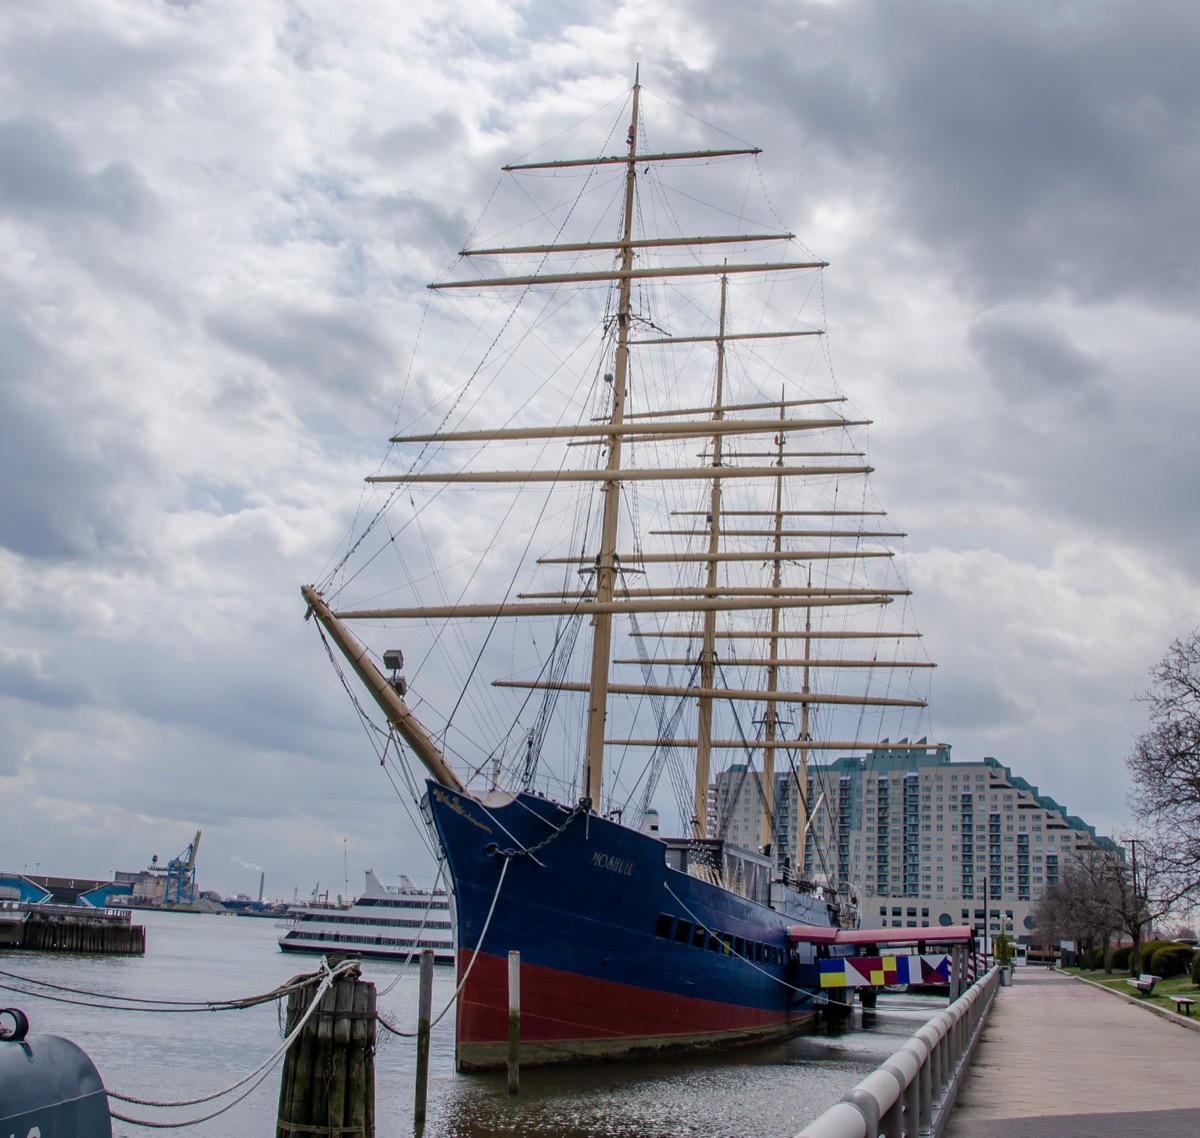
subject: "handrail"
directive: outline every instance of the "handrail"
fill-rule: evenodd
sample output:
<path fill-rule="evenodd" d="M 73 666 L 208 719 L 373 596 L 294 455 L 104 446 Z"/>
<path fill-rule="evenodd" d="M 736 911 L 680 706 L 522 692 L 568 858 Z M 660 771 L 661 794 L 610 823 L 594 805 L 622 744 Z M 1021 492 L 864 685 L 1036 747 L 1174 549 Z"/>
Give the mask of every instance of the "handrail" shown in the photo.
<path fill-rule="evenodd" d="M 917 1138 L 923 1136 L 942 1137 L 963 1075 L 968 1068 L 999 984 L 999 968 L 993 967 L 963 994 L 961 998 L 934 1017 L 884 1063 L 844 1095 L 842 1099 L 799 1132 L 795 1138 Z"/>

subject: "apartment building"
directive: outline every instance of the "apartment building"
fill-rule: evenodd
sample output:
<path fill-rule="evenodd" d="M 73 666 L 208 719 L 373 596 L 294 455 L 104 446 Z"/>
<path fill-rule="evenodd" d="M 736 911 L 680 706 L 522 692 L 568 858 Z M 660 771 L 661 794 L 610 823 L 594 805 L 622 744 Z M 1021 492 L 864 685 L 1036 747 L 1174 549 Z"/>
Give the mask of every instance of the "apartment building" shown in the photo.
<path fill-rule="evenodd" d="M 808 767 L 805 799 L 812 813 L 806 828 L 795 775 L 776 777 L 775 841 L 777 866 L 794 866 L 802 849 L 804 875 L 853 889 L 860 902 L 864 927 L 912 927 L 967 924 L 995 933 L 1008 930 L 1021 940 L 1033 928 L 1032 909 L 1046 887 L 1056 882 L 1061 864 L 1078 852 L 1095 847 L 1123 857 L 1120 847 L 991 756 L 975 762 L 952 762 L 949 747 L 901 740 L 901 744 Z M 757 773 L 735 765 L 717 777 L 712 794 L 714 832 L 737 844 L 758 847 L 761 806 Z"/>

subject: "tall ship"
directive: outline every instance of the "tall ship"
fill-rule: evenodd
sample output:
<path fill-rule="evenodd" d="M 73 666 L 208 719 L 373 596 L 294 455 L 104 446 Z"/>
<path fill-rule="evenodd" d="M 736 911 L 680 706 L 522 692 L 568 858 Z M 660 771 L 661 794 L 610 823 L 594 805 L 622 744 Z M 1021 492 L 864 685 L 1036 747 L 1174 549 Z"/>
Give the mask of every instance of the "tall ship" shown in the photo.
<path fill-rule="evenodd" d="M 454 963 L 454 950 L 452 914 L 448 894 L 443 890 L 421 888 L 407 875 L 402 875 L 397 886 L 386 885 L 374 870 L 367 870 L 364 893 L 349 906 L 311 905 L 291 908 L 289 928 L 278 940 L 281 951 L 326 954 L 338 952 L 373 958 L 411 960 L 427 949 L 433 951 L 435 963 Z"/>
<path fill-rule="evenodd" d="M 397 430 L 339 560 L 322 580 L 301 590 L 331 660 L 368 727 L 393 784 L 408 783 L 449 877 L 456 911 L 457 1065 L 461 1071 L 503 1066 L 508 1040 L 507 954 L 520 952 L 521 1063 L 551 1064 L 637 1057 L 782 1039 L 803 1030 L 837 993 L 820 990 L 820 960 L 859 918 L 847 851 L 814 848 L 808 820 L 837 797 L 808 787 L 811 756 L 882 748 L 920 725 L 928 673 L 893 550 L 897 534 L 873 500 L 861 420 L 834 384 L 824 336 L 822 262 L 775 220 L 769 201 L 746 205 L 763 187 L 756 146 L 701 144 L 704 127 L 664 102 L 655 103 L 683 144 L 650 144 L 636 81 L 613 118 L 588 120 L 598 157 L 534 157 L 504 167 L 501 184 L 517 190 L 481 222 L 454 266 L 429 292 L 419 339 L 439 345 L 409 364 Z M 358 697 L 365 688 L 384 716 L 374 723 Z"/>

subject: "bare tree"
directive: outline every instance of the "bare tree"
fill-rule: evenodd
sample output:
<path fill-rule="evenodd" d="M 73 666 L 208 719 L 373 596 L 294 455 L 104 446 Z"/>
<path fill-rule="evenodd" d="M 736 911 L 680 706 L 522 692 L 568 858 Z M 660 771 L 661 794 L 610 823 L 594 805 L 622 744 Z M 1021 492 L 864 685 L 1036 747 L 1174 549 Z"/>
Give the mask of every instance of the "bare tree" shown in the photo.
<path fill-rule="evenodd" d="M 1073 938 L 1084 948 L 1104 946 L 1106 970 L 1111 971 L 1111 946 L 1118 935 L 1128 936 L 1134 947 L 1130 970 L 1141 969 L 1140 947 L 1149 926 L 1169 913 L 1177 898 L 1170 887 L 1162 888 L 1170 879 L 1171 862 L 1150 839 L 1133 839 L 1137 860 L 1136 867 L 1111 850 L 1096 848 L 1082 850 L 1063 864 L 1058 882 L 1048 888 L 1032 910 L 1039 937 L 1051 941 Z"/>
<path fill-rule="evenodd" d="M 1140 698 L 1149 705 L 1150 728 L 1138 738 L 1127 761 L 1133 780 L 1131 803 L 1137 818 L 1154 826 L 1158 836 L 1158 870 L 1166 890 L 1177 896 L 1200 896 L 1200 628 L 1175 641 L 1151 672 L 1152 686 Z"/>

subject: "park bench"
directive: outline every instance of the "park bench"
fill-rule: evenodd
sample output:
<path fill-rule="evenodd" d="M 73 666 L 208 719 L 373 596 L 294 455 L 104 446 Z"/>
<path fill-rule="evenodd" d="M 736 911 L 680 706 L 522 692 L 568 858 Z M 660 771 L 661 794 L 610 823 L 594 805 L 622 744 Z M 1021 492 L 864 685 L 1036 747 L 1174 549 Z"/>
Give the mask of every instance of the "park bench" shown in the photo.
<path fill-rule="evenodd" d="M 1176 1011 L 1186 1015 L 1190 1017 L 1190 1008 L 1195 1002 L 1193 998 L 1185 996 L 1176 996 L 1174 995 L 1170 997 L 1176 1005 Z"/>
<path fill-rule="evenodd" d="M 1126 982 L 1137 991 L 1140 995 L 1147 996 L 1151 995 L 1155 985 L 1161 978 L 1157 976 L 1149 974 L 1140 974 L 1137 979 L 1130 977 Z"/>

